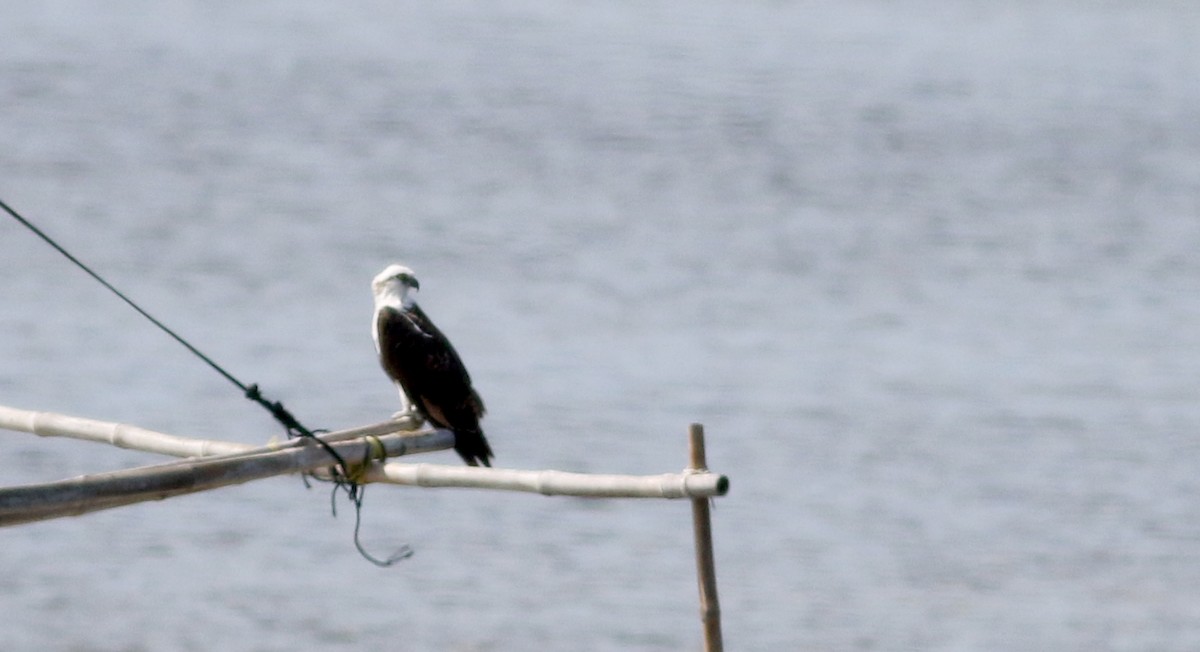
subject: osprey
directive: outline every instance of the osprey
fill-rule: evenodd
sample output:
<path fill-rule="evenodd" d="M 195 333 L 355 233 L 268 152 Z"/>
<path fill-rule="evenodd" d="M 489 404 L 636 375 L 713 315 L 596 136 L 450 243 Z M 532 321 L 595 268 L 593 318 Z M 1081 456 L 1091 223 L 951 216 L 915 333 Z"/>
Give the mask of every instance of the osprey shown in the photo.
<path fill-rule="evenodd" d="M 401 414 L 415 411 L 432 425 L 452 431 L 455 436 L 455 451 L 471 466 L 489 466 L 493 455 L 479 423 L 485 411 L 483 402 L 473 388 L 467 370 L 449 341 L 416 304 L 414 295 L 420 286 L 412 270 L 394 263 L 377 275 L 372 284 L 375 305 L 373 336 L 382 367 L 398 387 L 403 408 Z"/>

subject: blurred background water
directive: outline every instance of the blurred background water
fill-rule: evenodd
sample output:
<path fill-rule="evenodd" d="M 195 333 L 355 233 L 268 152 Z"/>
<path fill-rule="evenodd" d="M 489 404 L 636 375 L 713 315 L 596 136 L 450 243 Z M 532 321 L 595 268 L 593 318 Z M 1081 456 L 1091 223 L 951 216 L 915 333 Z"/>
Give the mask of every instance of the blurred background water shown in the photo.
<path fill-rule="evenodd" d="M 1193 650 L 1200 646 L 1200 400 L 1200 8 L 1188 2 L 692 2 L 204 3 L 200 2 L 24 3 L 0 11 L 0 195 L 235 374 L 284 402 L 310 427 L 345 427 L 381 420 L 397 408 L 369 341 L 370 278 L 390 261 L 405 261 L 422 276 L 422 304 L 458 346 L 491 410 L 485 424 L 501 466 L 651 474 L 683 467 L 687 423 L 707 424 L 710 465 L 732 477 L 732 493 L 715 504 L 717 563 L 729 649 L 994 650 Z M 700 639 L 687 505 L 673 502 L 596 502 L 483 492 L 372 487 L 368 492 L 363 539 L 379 553 L 409 542 L 418 554 L 394 570 L 377 570 L 354 553 L 347 507 L 333 520 L 326 491 L 286 477 L 201 495 L 0 531 L 0 633 L 3 650 L 343 650 L 695 650 Z M 280 431 L 258 407 L 8 218 L 0 224 L 0 404 L 126 422 L 174 433 L 258 443 Z M 151 455 L 5 433 L 0 485 L 36 482 L 156 461 Z"/>

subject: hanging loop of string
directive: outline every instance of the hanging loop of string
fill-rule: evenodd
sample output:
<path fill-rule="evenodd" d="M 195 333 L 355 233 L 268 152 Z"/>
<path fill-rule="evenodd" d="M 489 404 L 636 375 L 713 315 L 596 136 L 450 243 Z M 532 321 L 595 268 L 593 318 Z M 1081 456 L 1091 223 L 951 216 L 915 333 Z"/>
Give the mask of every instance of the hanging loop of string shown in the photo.
<path fill-rule="evenodd" d="M 267 410 L 286 430 L 289 437 L 302 437 L 310 439 L 322 447 L 335 461 L 333 476 L 334 487 L 333 497 L 339 489 L 344 489 L 356 509 L 356 520 L 354 536 L 355 545 L 364 558 L 379 566 L 388 566 L 411 555 L 412 551 L 406 546 L 386 560 L 380 560 L 367 553 L 360 543 L 358 537 L 363 496 L 363 486 L 352 478 L 350 469 L 343 457 L 326 442 L 315 436 L 314 432 L 301 424 L 295 416 L 278 401 L 271 401 L 263 396 L 257 384 L 245 384 L 180 335 L 149 313 L 2 200 L 0 200 L 0 208 L 137 312 L 242 391 L 244 396 Z M 336 517 L 336 507 L 333 511 Z"/>
<path fill-rule="evenodd" d="M 386 453 L 382 443 L 376 436 L 369 436 L 365 438 L 368 445 L 360 465 L 356 469 L 355 474 L 351 476 L 351 486 L 347 494 L 356 508 L 354 532 L 354 540 L 357 550 L 364 559 L 379 567 L 389 567 L 412 556 L 414 552 L 410 546 L 404 545 L 388 557 L 383 559 L 376 557 L 367 551 L 361 544 L 359 535 L 361 524 L 361 505 L 365 496 L 366 485 L 360 481 L 365 479 L 365 472 L 368 464 L 374 459 L 386 460 Z M 336 516 L 336 491 L 331 496 L 331 507 Z"/>

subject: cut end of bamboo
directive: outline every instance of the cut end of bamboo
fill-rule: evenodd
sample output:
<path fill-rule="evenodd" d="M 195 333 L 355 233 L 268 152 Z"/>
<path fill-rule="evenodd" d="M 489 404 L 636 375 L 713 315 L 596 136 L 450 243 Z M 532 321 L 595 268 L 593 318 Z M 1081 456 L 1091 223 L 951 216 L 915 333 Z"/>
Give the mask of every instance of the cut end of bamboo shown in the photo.
<path fill-rule="evenodd" d="M 705 445 L 704 438 L 704 430 L 702 424 L 694 423 L 689 425 L 689 455 L 690 463 L 689 468 L 693 471 L 703 471 L 707 470 Z"/>

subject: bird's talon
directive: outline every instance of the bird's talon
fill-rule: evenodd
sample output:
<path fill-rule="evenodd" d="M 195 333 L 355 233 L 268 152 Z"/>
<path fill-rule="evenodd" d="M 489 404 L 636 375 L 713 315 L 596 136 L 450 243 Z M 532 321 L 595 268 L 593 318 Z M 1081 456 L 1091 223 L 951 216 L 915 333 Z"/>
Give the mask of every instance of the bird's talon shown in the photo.
<path fill-rule="evenodd" d="M 409 430 L 416 430 L 424 423 L 424 419 L 416 411 L 410 410 L 396 412 L 392 416 L 392 420 L 400 422 Z"/>

